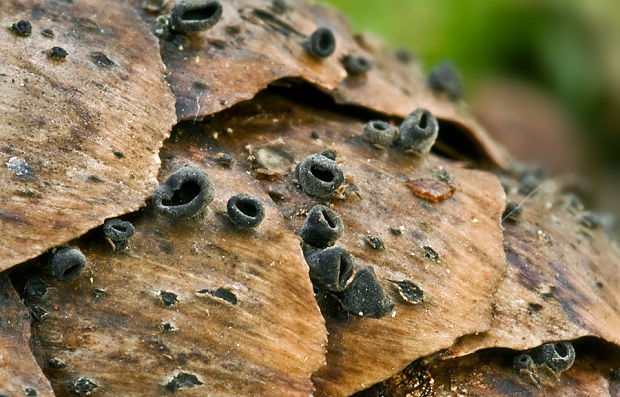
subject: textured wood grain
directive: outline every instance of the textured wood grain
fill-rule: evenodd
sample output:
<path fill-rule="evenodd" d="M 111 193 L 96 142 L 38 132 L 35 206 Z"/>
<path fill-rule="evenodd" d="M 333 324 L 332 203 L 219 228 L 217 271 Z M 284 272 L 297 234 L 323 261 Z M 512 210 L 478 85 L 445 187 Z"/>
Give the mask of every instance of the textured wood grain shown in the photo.
<path fill-rule="evenodd" d="M 379 40 L 365 36 L 357 40 L 351 35 L 349 26 L 343 17 L 328 7 L 295 0 L 287 2 L 287 10 L 282 13 L 275 12 L 271 0 L 235 0 L 223 2 L 223 16 L 215 26 L 207 31 L 189 35 L 172 35 L 161 40 L 161 53 L 168 70 L 167 77 L 177 98 L 177 114 L 180 119 L 196 119 L 229 107 L 238 102 L 249 99 L 273 82 L 286 78 L 295 78 L 309 82 L 330 95 L 339 103 L 365 107 L 391 116 L 404 117 L 418 107 L 426 107 L 439 118 L 459 126 L 452 132 L 469 138 L 492 162 L 502 166 L 506 165 L 505 153 L 472 118 L 462 103 L 454 103 L 431 92 L 417 62 L 403 63 Z M 318 27 L 330 27 L 336 38 L 336 51 L 326 59 L 318 60 L 308 55 L 301 44 Z M 373 66 L 364 76 L 348 77 L 341 60 L 344 55 L 364 56 Z M 161 12 L 163 16 L 177 2 L 170 2 Z M 152 22 L 156 15 L 145 13 L 145 18 Z"/>
<path fill-rule="evenodd" d="M 0 395 L 27 395 L 36 391 L 38 396 L 44 397 L 55 396 L 49 382 L 39 367 L 32 354 L 29 347 L 30 331 L 30 320 L 28 310 L 21 302 L 18 295 L 8 279 L 6 273 L 0 273 Z"/>
<path fill-rule="evenodd" d="M 0 270 L 39 255 L 47 249 L 75 238 L 103 222 L 105 218 L 136 210 L 156 185 L 156 175 L 159 165 L 158 150 L 175 120 L 173 99 L 165 82 L 156 40 L 137 14 L 124 1 L 98 0 L 74 2 L 29 0 L 25 1 L 3 1 L 0 12 L 0 119 L 0 219 L 3 242 L 0 246 Z M 34 31 L 29 37 L 19 37 L 4 27 L 23 19 L 30 20 Z M 45 53 L 53 46 L 59 46 L 69 52 L 65 62 L 50 60 Z M 52 29 L 56 38 L 45 37 L 41 33 L 42 29 Z"/>
<path fill-rule="evenodd" d="M 464 357 L 437 362 L 427 362 L 421 360 L 413 364 L 400 374 L 363 392 L 356 394 L 356 397 L 398 397 L 411 396 L 418 397 L 435 396 L 446 397 L 469 396 L 519 396 L 528 397 L 551 396 L 588 396 L 617 397 L 620 392 L 620 381 L 618 369 L 620 368 L 620 350 L 615 346 L 591 339 L 585 339 L 575 343 L 577 358 L 572 367 L 561 375 L 557 382 L 539 389 L 518 374 L 512 365 L 513 359 L 519 352 L 502 349 L 489 349 Z"/>
<path fill-rule="evenodd" d="M 454 354 L 459 355 L 488 347 L 507 347 L 520 350 L 530 348 L 548 341 L 574 339 L 583 336 L 596 336 L 620 346 L 620 254 L 617 247 L 601 228 L 591 229 L 584 226 L 583 218 L 586 214 L 570 197 L 559 194 L 558 187 L 553 181 L 546 181 L 536 193 L 523 204 L 523 213 L 516 223 L 504 222 L 504 233 L 508 270 L 495 295 L 493 327 L 485 334 L 466 337 L 452 349 Z M 508 200 L 520 203 L 525 197 L 514 192 Z"/>
<path fill-rule="evenodd" d="M 344 247 L 355 256 L 358 268 L 371 265 L 396 304 L 393 312 L 379 320 L 350 316 L 345 320 L 327 317 L 329 337 L 327 366 L 315 373 L 316 395 L 346 395 L 366 387 L 397 372 L 413 360 L 451 345 L 455 339 L 467 334 L 485 331 L 490 326 L 492 294 L 505 269 L 500 218 L 504 205 L 504 193 L 495 176 L 479 171 L 472 171 L 433 156 L 425 159 L 404 154 L 400 149 L 378 150 L 362 140 L 363 122 L 318 108 L 294 105 L 275 96 L 260 95 L 254 100 L 205 121 L 203 133 L 219 137 L 212 143 L 208 140 L 198 146 L 222 147 L 213 150 L 227 152 L 251 169 L 251 162 L 246 160 L 254 147 L 273 144 L 299 162 L 308 155 L 328 149 L 337 153 L 348 182 L 340 199 L 332 199 L 333 208 L 343 219 L 346 233 L 335 245 Z M 292 172 L 272 180 L 259 179 L 256 183 L 266 191 L 280 190 L 285 198 L 276 201 L 291 230 L 299 231 L 306 213 L 317 201 L 304 193 L 295 183 Z M 450 179 L 457 189 L 453 196 L 436 204 L 417 198 L 404 183 L 420 177 Z M 417 306 L 405 302 L 389 280 L 411 280 L 423 290 L 425 301 Z M 385 249 L 374 250 L 365 241 L 371 235 L 381 238 Z M 403 231 L 399 237 L 389 231 L 390 227 Z M 319 139 L 312 139 L 311 131 L 317 131 Z M 437 255 L 435 259 L 429 254 L 433 249 Z"/>
<path fill-rule="evenodd" d="M 174 376 L 183 373 L 195 376 L 203 384 L 182 390 L 186 395 L 311 395 L 313 388 L 309 375 L 325 363 L 326 333 L 323 320 L 316 304 L 298 239 L 285 226 L 277 209 L 241 165 L 230 168 L 218 166 L 210 157 L 211 153 L 198 137 L 180 132 L 162 150 L 163 165 L 159 180 L 163 180 L 177 168 L 189 164 L 204 169 L 215 183 L 216 195 L 206 215 L 197 219 L 178 221 L 163 218 L 150 207 L 130 217 L 137 231 L 131 241 L 132 252 L 126 255 L 114 253 L 98 230 L 77 242 L 89 261 L 85 272 L 73 282 L 63 284 L 56 282 L 46 273 L 41 277 L 51 286 L 41 308 L 48 312 L 35 325 L 41 345 L 34 351 L 43 363 L 53 356 L 67 363 L 63 370 L 44 368 L 59 396 L 70 395 L 71 386 L 80 376 L 99 385 L 92 395 L 120 395 L 155 396 L 163 394 Z M 228 198 L 240 192 L 256 195 L 266 206 L 265 221 L 254 231 L 238 231 L 224 215 Z M 238 299 L 236 304 L 198 291 L 226 288 Z"/>

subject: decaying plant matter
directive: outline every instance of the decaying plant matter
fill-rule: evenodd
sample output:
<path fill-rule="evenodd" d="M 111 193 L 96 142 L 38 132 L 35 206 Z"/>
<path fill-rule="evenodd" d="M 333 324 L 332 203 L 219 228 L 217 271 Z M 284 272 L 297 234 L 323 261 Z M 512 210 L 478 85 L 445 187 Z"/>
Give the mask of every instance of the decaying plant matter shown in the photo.
<path fill-rule="evenodd" d="M 344 19 L 328 8 L 295 0 L 63 1 L 10 0 L 0 11 L 0 22 L 11 29 L 0 30 L 0 111 L 0 228 L 3 232 L 0 260 L 0 394 L 135 396 L 186 395 L 345 396 L 360 392 L 365 395 L 618 395 L 620 372 L 620 254 L 595 217 L 557 183 L 515 163 L 465 110 L 454 70 L 437 70 L 429 83 L 414 60 L 393 52 L 372 36 L 352 36 Z M 56 47 L 63 49 L 63 61 L 48 55 Z"/>

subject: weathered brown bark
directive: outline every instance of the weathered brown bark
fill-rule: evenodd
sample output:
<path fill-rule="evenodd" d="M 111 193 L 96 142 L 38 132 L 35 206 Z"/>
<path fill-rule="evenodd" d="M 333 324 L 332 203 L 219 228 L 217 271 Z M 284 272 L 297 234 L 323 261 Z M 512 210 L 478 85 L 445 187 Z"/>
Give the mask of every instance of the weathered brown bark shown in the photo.
<path fill-rule="evenodd" d="M 160 395 L 177 391 L 193 395 L 351 395 L 380 381 L 386 395 L 402 395 L 393 385 L 407 384 L 408 392 L 424 395 L 432 390 L 456 394 L 466 387 L 472 394 L 503 395 L 509 390 L 527 395 L 546 393 L 520 381 L 509 360 L 518 353 L 546 342 L 592 336 L 600 343 L 620 345 L 619 251 L 596 225 L 583 226 L 584 209 L 570 205 L 557 183 L 548 181 L 524 202 L 522 216 L 513 223 L 501 222 L 507 198 L 496 174 L 509 181 L 508 201 L 523 202 L 507 154 L 467 112 L 464 105 L 428 89 L 417 62 L 402 62 L 378 40 L 368 36 L 352 37 L 343 18 L 325 7 L 291 0 L 286 11 L 277 13 L 271 1 L 224 1 L 222 19 L 210 30 L 192 35 L 152 36 L 156 17 L 167 13 L 176 1 L 154 13 L 139 6 L 148 2 L 84 1 L 76 4 L 55 0 L 41 5 L 15 0 L 0 11 L 0 21 L 6 25 L 29 18 L 35 27 L 30 37 L 19 37 L 7 30 L 1 33 L 4 53 L 0 126 L 1 157 L 0 226 L 6 238 L 0 249 L 0 259 L 31 313 L 35 335 L 28 345 L 28 321 L 0 336 L 0 346 L 17 346 L 24 353 L 5 387 L 11 392 L 46 374 L 37 392 L 61 395 Z M 370 265 L 395 307 L 380 319 L 334 313 L 336 308 L 315 297 L 298 234 L 308 210 L 316 203 L 329 204 L 343 219 L 346 231 L 337 244 L 355 256 L 355 271 Z M 148 200 L 156 184 L 186 164 L 204 170 L 215 183 L 215 198 L 205 213 L 191 219 L 173 220 L 157 213 Z M 425 157 L 370 145 L 361 138 L 364 122 L 378 118 L 396 124 L 414 108 L 426 107 L 441 120 L 437 151 Z M 332 151 L 347 180 L 332 199 L 316 199 L 304 193 L 294 175 L 294 166 L 310 154 Z M 586 353 L 562 378 L 553 392 L 616 389 L 606 372 L 618 361 Z M 236 193 L 251 193 L 265 205 L 266 217 L 255 231 L 235 229 L 226 215 L 226 200 Z M 87 267 L 74 281 L 60 282 L 53 278 L 45 250 L 68 242 L 86 255 Z M 116 253 L 98 227 L 107 217 L 122 216 L 136 226 L 129 250 Z M 319 26 L 331 27 L 337 39 L 336 53 L 321 62 L 307 55 L 301 42 Z M 364 55 L 374 66 L 365 76 L 349 77 L 340 61 L 341 55 Z M 70 54 L 61 64 L 40 53 L 53 45 L 64 45 Z M 423 297 L 407 302 L 395 281 L 419 286 Z M 47 286 L 44 294 L 33 300 L 24 290 L 27 282 L 38 279 Z M 12 292 L 10 313 L 25 311 Z M 54 41 L 39 35 L 42 28 L 54 29 Z M 214 297 L 220 287 L 229 292 Z"/>

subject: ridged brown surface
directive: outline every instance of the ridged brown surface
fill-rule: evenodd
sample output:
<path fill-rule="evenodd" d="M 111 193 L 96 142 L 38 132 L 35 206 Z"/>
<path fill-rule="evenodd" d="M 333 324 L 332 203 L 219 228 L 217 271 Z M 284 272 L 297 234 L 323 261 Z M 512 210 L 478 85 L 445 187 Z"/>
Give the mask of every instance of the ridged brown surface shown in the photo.
<path fill-rule="evenodd" d="M 466 134 L 492 162 L 502 166 L 506 165 L 505 153 L 470 115 L 463 103 L 453 103 L 441 96 L 431 92 L 417 62 L 405 63 L 398 60 L 396 54 L 381 42 L 368 36 L 355 40 L 351 34 L 348 24 L 341 15 L 327 7 L 295 0 L 287 1 L 287 9 L 282 13 L 274 11 L 272 0 L 237 0 L 223 2 L 223 17 L 212 29 L 192 35 L 174 34 L 161 40 L 162 57 L 167 67 L 167 78 L 177 98 L 177 114 L 180 119 L 196 119 L 229 107 L 238 102 L 249 99 L 275 81 L 286 78 L 295 78 L 309 82 L 329 94 L 339 103 L 361 106 L 396 117 L 404 117 L 418 107 L 426 107 L 439 118 L 458 125 L 462 133 Z M 307 54 L 302 43 L 319 27 L 331 28 L 336 38 L 336 50 L 330 57 L 318 60 Z M 340 60 L 344 55 L 363 56 L 374 66 L 363 76 L 349 78 Z M 171 2 L 160 13 L 165 14 L 176 2 Z M 155 15 L 146 13 L 147 19 L 153 23 Z"/>
<path fill-rule="evenodd" d="M 24 1 L 4 1 L 0 10 L 0 166 L 0 229 L 4 235 L 0 247 L 0 269 L 6 269 L 76 237 L 103 223 L 103 219 L 138 209 L 155 186 L 159 162 L 158 151 L 175 120 L 173 99 L 163 76 L 163 69 L 156 40 L 136 12 L 123 1 L 99 0 L 73 2 L 28 0 Z M 27 37 L 18 36 L 5 27 L 24 19 L 32 23 L 32 34 Z M 60 46 L 69 53 L 64 62 L 52 60 L 45 53 L 54 46 Z M 56 38 L 42 36 L 42 29 L 52 29 Z"/>
<path fill-rule="evenodd" d="M 77 279 L 68 283 L 60 283 L 43 273 L 43 280 L 51 286 L 41 308 L 47 312 L 35 326 L 40 344 L 34 351 L 42 363 L 54 356 L 66 363 L 66 368 L 57 371 L 45 365 L 45 371 L 59 396 L 70 395 L 71 384 L 81 377 L 91 380 L 98 385 L 92 395 L 158 396 L 164 394 L 169 383 L 179 372 L 194 375 L 203 384 L 182 390 L 184 395 L 236 395 L 307 396 L 314 390 L 309 376 L 325 363 L 324 352 L 327 341 L 324 321 L 315 302 L 305 263 L 297 238 L 287 229 L 277 209 L 241 165 L 230 169 L 216 165 L 207 146 L 201 144 L 199 137 L 180 132 L 162 149 L 163 166 L 160 176 L 161 181 L 180 166 L 191 164 L 206 171 L 215 184 L 215 198 L 206 214 L 195 219 L 173 220 L 162 217 L 150 207 L 130 217 L 136 232 L 130 243 L 133 250 L 127 254 L 115 254 L 98 229 L 76 242 L 87 257 L 88 267 Z M 224 215 L 228 198 L 240 192 L 252 194 L 265 204 L 266 218 L 255 231 L 238 231 Z M 227 289 L 236 296 L 236 305 L 201 290 Z M 34 263 L 30 266 L 46 269 L 43 263 Z"/>
<path fill-rule="evenodd" d="M 449 346 L 462 335 L 486 331 L 490 325 L 492 294 L 505 269 L 500 216 L 504 206 L 504 193 L 494 175 L 467 169 L 431 155 L 428 159 L 405 154 L 399 149 L 380 150 L 362 141 L 363 122 L 319 108 L 295 105 L 275 96 L 261 95 L 253 101 L 221 114 L 206 123 L 207 135 L 217 132 L 222 151 L 230 152 L 239 162 L 245 162 L 252 148 L 267 145 L 286 151 L 298 163 L 308 155 L 326 150 L 334 151 L 347 179 L 341 198 L 332 199 L 333 209 L 342 217 L 345 227 L 344 236 L 335 244 L 349 250 L 356 257 L 357 269 L 369 265 L 374 267 L 377 276 L 396 303 L 393 312 L 379 320 L 350 316 L 345 321 L 327 317 L 329 340 L 326 366 L 314 374 L 317 395 L 346 395 L 362 389 L 397 372 L 413 360 Z M 293 182 L 293 174 L 257 182 L 266 190 L 281 189 L 287 198 L 276 201 L 291 230 L 297 232 L 301 227 L 307 210 L 320 201 L 308 196 Z M 416 197 L 404 182 L 421 177 L 450 179 L 456 190 L 453 196 L 439 203 L 433 203 Z M 413 305 L 404 301 L 389 281 L 411 280 L 424 291 L 424 303 Z M 386 248 L 373 250 L 365 241 L 368 236 L 378 236 Z M 402 230 L 399 237 L 389 231 L 390 227 Z M 312 131 L 318 131 L 319 139 L 311 138 Z M 431 260 L 432 249 L 438 257 Z"/>
<path fill-rule="evenodd" d="M 0 275 L 0 395 L 22 395 L 34 391 L 39 396 L 45 397 L 54 396 L 50 383 L 43 374 L 33 356 L 29 346 L 30 332 L 30 322 L 28 310 L 21 302 L 18 295 L 8 279 L 7 275 L 4 273 Z"/>
<path fill-rule="evenodd" d="M 617 247 L 599 226 L 594 229 L 584 226 L 584 217 L 587 213 L 568 196 L 559 195 L 558 186 L 552 181 L 546 181 L 534 195 L 524 202 L 522 215 L 517 223 L 504 222 L 504 243 L 508 267 L 506 277 L 499 283 L 495 298 L 492 328 L 485 334 L 466 337 L 452 349 L 453 354 L 462 355 L 487 347 L 505 347 L 522 350 L 550 341 L 575 339 L 584 336 L 596 336 L 620 346 L 620 256 Z M 509 196 L 509 201 L 520 202 L 526 197 L 514 193 Z"/>

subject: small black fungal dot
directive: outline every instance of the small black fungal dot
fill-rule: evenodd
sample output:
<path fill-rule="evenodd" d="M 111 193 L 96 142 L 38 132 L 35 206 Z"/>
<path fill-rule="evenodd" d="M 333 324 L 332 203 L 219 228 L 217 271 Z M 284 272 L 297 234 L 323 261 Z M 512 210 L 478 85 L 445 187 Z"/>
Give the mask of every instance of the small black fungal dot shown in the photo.
<path fill-rule="evenodd" d="M 320 137 L 319 133 L 317 132 L 319 131 L 312 131 L 311 133 L 311 137 L 314 139 L 319 139 Z"/>
<path fill-rule="evenodd" d="M 47 291 L 48 286 L 39 278 L 32 278 L 34 279 L 29 279 L 26 283 L 24 290 L 24 294 L 27 298 L 31 298 L 42 299 L 45 295 Z"/>
<path fill-rule="evenodd" d="M 240 27 L 237 25 L 230 25 L 225 27 L 225 32 L 230 35 L 238 35 L 241 31 Z"/>
<path fill-rule="evenodd" d="M 107 57 L 104 53 L 100 52 L 94 52 L 90 54 L 90 57 L 92 62 L 99 66 L 106 67 L 111 67 L 116 65 L 111 59 Z"/>
<path fill-rule="evenodd" d="M 160 291 L 160 295 L 161 299 L 165 306 L 170 306 L 174 304 L 178 301 L 177 299 L 177 295 L 173 293 L 164 291 Z"/>
<path fill-rule="evenodd" d="M 55 278 L 59 281 L 65 282 L 70 281 L 77 277 L 83 270 L 86 264 L 86 258 L 79 249 L 65 247 L 60 249 L 51 255 L 50 260 L 50 264 Z"/>
<path fill-rule="evenodd" d="M 93 290 L 93 295 L 95 299 L 99 299 L 103 297 L 105 293 L 105 291 L 97 288 Z"/>
<path fill-rule="evenodd" d="M 313 196 L 324 198 L 330 197 L 336 194 L 337 190 L 344 181 L 344 174 L 336 162 L 320 154 L 313 154 L 306 157 L 296 168 L 296 176 L 302 188 L 306 194 Z"/>
<path fill-rule="evenodd" d="M 396 236 L 400 236 L 402 235 L 402 231 L 398 228 L 396 228 L 390 227 L 389 230 L 392 234 Z"/>
<path fill-rule="evenodd" d="M 320 154 L 325 157 L 333 161 L 335 161 L 337 157 L 337 155 L 334 151 L 330 150 L 326 150 L 320 153 Z"/>
<path fill-rule="evenodd" d="M 334 52 L 336 44 L 336 39 L 331 29 L 323 27 L 315 30 L 309 38 L 303 43 L 306 50 L 310 55 L 316 58 L 325 58 L 329 56 Z"/>
<path fill-rule="evenodd" d="M 604 286 L 602 282 L 599 281 L 595 283 L 595 286 L 600 289 L 604 288 L 602 287 Z"/>
<path fill-rule="evenodd" d="M 508 202 L 505 209 L 501 219 L 510 221 L 511 223 L 515 223 L 519 220 L 523 210 L 519 203 L 513 202 Z"/>
<path fill-rule="evenodd" d="M 455 100 L 461 98 L 463 95 L 463 91 L 460 76 L 453 64 L 450 62 L 442 62 L 432 69 L 428 78 L 428 85 L 434 90 L 438 92 L 445 93 L 451 99 Z"/>
<path fill-rule="evenodd" d="M 29 397 L 34 397 L 38 396 L 38 391 L 32 388 L 24 388 L 24 394 Z"/>
<path fill-rule="evenodd" d="M 403 121 L 399 127 L 399 143 L 403 148 L 412 150 L 422 155 L 429 153 L 438 136 L 439 126 L 437 119 L 427 110 L 422 108 L 418 108 L 407 116 Z"/>
<path fill-rule="evenodd" d="M 538 312 L 538 311 L 542 310 L 543 306 L 537 303 L 528 303 L 528 307 L 530 311 L 534 312 Z"/>
<path fill-rule="evenodd" d="M 15 23 L 13 23 L 9 29 L 14 33 L 17 35 L 25 37 L 30 35 L 32 31 L 32 26 L 30 22 L 26 20 L 20 20 L 19 22 Z"/>
<path fill-rule="evenodd" d="M 201 170 L 193 166 L 184 166 L 175 171 L 168 179 L 157 187 L 153 194 L 152 201 L 153 205 L 158 212 L 164 215 L 174 218 L 188 218 L 203 212 L 213 199 L 215 192 L 214 185 L 210 178 Z"/>
<path fill-rule="evenodd" d="M 68 56 L 68 52 L 64 49 L 61 47 L 55 46 L 48 50 L 47 54 L 50 59 L 57 61 L 65 61 L 67 56 Z"/>
<path fill-rule="evenodd" d="M 66 367 L 66 365 L 63 361 L 53 357 L 51 357 L 48 361 L 48 366 L 53 369 L 61 369 Z"/>
<path fill-rule="evenodd" d="M 173 6 L 170 16 L 169 26 L 172 30 L 184 33 L 195 33 L 207 30 L 214 26 L 220 19 L 223 12 L 223 8 L 219 1 L 213 0 L 181 0 Z"/>
<path fill-rule="evenodd" d="M 119 151 L 114 151 L 113 153 L 117 158 L 121 159 L 125 157 L 123 153 Z"/>
<path fill-rule="evenodd" d="M 230 198 L 227 203 L 228 217 L 235 225 L 244 228 L 253 228 L 259 225 L 264 218 L 265 214 L 264 206 L 260 200 L 248 194 L 239 194 Z"/>
<path fill-rule="evenodd" d="M 91 174 L 86 177 L 86 182 L 93 183 L 103 183 L 104 181 L 102 178 L 96 175 L 92 174 Z"/>
<path fill-rule="evenodd" d="M 452 183 L 453 181 L 452 176 L 444 169 L 442 168 L 438 170 L 436 174 L 438 179 L 441 181 L 448 183 Z"/>
<path fill-rule="evenodd" d="M 413 57 L 411 53 L 406 49 L 400 48 L 402 49 L 398 49 L 395 53 L 396 58 L 401 62 L 404 63 L 408 63 L 412 61 Z"/>
<path fill-rule="evenodd" d="M 372 248 L 375 249 L 379 250 L 384 248 L 384 245 L 381 239 L 377 236 L 371 235 L 372 236 L 367 236 L 364 240 L 367 245 Z"/>
<path fill-rule="evenodd" d="M 167 243 L 160 243 L 159 245 L 159 249 L 163 252 L 167 254 L 170 254 L 174 252 L 174 250 L 173 246 Z"/>
<path fill-rule="evenodd" d="M 42 35 L 49 38 L 54 38 L 55 36 L 53 30 L 49 29 L 43 29 L 41 32 Z"/>
<path fill-rule="evenodd" d="M 285 1 L 286 0 L 273 0 L 271 4 L 271 8 L 274 13 L 281 14 L 285 13 L 287 11 L 288 7 Z"/>
<path fill-rule="evenodd" d="M 398 291 L 403 300 L 414 305 L 423 301 L 423 290 L 414 283 L 408 280 L 401 281 L 391 281 L 398 289 Z"/>
<path fill-rule="evenodd" d="M 518 192 L 523 195 L 529 195 L 533 193 L 540 185 L 541 181 L 539 177 L 531 173 L 527 173 L 520 178 L 519 183 L 519 187 Z"/>
<path fill-rule="evenodd" d="M 367 72 L 372 68 L 372 64 L 365 57 L 361 56 L 353 56 L 347 55 L 342 57 L 341 62 L 349 75 L 354 76 L 358 76 L 363 75 Z"/>
<path fill-rule="evenodd" d="M 343 302 L 348 313 L 373 318 L 378 318 L 382 317 L 392 310 L 395 305 L 383 290 L 376 277 L 374 270 L 370 265 L 359 270 L 355 275 L 350 284 L 344 292 Z"/>
<path fill-rule="evenodd" d="M 173 326 L 169 323 L 165 323 L 160 325 L 160 328 L 162 332 L 169 332 L 173 330 Z"/>
<path fill-rule="evenodd" d="M 220 105 L 225 106 L 229 103 L 228 102 L 226 99 L 220 99 Z"/>
<path fill-rule="evenodd" d="M 213 290 L 205 289 L 198 291 L 200 293 L 205 294 L 205 293 L 210 295 L 224 300 L 232 304 L 233 305 L 237 305 L 238 301 L 237 297 L 228 289 L 221 287 L 214 291 Z"/>
<path fill-rule="evenodd" d="M 198 385 L 204 384 L 198 379 L 196 375 L 195 375 L 182 372 L 177 375 L 170 381 L 167 383 L 166 388 L 168 391 L 173 392 L 183 388 L 191 388 Z"/>
<path fill-rule="evenodd" d="M 386 122 L 381 120 L 372 120 L 364 125 L 363 138 L 366 141 L 371 144 L 377 144 L 386 147 L 391 146 L 398 138 L 398 131 L 393 126 Z"/>
<path fill-rule="evenodd" d="M 323 205 L 315 205 L 308 213 L 299 234 L 304 242 L 314 247 L 323 248 L 333 245 L 337 239 L 341 237 L 344 231 L 344 225 L 339 215 L 328 207 Z"/>
<path fill-rule="evenodd" d="M 424 257 L 431 260 L 436 261 L 440 260 L 439 259 L 439 256 L 437 252 L 429 246 L 423 246 L 424 253 Z"/>
<path fill-rule="evenodd" d="M 79 395 L 89 395 L 99 386 L 91 380 L 86 378 L 80 377 L 71 384 L 69 389 L 72 392 Z"/>

